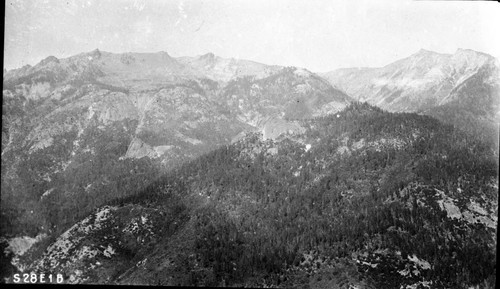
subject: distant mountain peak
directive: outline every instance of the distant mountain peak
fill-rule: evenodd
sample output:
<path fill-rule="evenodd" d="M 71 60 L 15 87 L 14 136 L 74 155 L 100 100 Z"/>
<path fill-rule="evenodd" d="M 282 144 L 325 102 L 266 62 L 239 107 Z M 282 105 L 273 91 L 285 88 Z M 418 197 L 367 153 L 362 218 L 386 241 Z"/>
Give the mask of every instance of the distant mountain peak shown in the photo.
<path fill-rule="evenodd" d="M 200 60 L 207 62 L 214 62 L 216 59 L 217 58 L 214 53 L 210 52 L 205 54 L 204 54 L 200 56 L 199 57 Z"/>
<path fill-rule="evenodd" d="M 455 88 L 465 83 L 472 85 L 478 89 L 470 95 L 477 95 L 489 92 L 489 83 L 498 83 L 495 77 L 495 71 L 498 71 L 495 58 L 487 54 L 469 49 L 458 48 L 454 54 L 434 52 L 422 49 L 408 57 L 398 60 L 383 67 L 364 70 L 339 70 L 332 73 L 323 74 L 333 86 L 341 88 L 353 98 L 393 111 L 417 112 L 426 110 L 436 106 L 443 105 L 453 99 Z M 472 84 L 474 79 L 477 84 Z"/>
<path fill-rule="evenodd" d="M 454 55 L 457 56 L 465 55 L 466 56 L 477 56 L 481 57 L 494 58 L 494 57 L 486 53 L 480 52 L 470 49 L 458 48 L 455 53 Z"/>
<path fill-rule="evenodd" d="M 437 53 L 435 52 L 421 48 L 417 53 L 418 54 L 424 54 L 433 53 Z"/>
<path fill-rule="evenodd" d="M 435 51 L 429 50 L 423 48 L 419 48 L 421 49 L 412 55 L 439 55 L 443 53 L 439 53 Z"/>
<path fill-rule="evenodd" d="M 170 57 L 171 56 L 167 53 L 169 52 L 164 51 L 159 51 L 158 54 Z"/>
<path fill-rule="evenodd" d="M 293 73 L 298 76 L 307 77 L 311 76 L 313 73 L 308 70 L 304 68 L 292 67 Z"/>
<path fill-rule="evenodd" d="M 207 53 L 202 55 L 201 58 L 213 58 L 211 59 L 215 58 L 215 57 L 214 53 L 210 52 Z"/>
<path fill-rule="evenodd" d="M 101 57 L 101 51 L 97 48 L 95 49 L 89 53 L 89 57 L 90 56 L 94 58 L 98 58 L 97 59 Z"/>
<path fill-rule="evenodd" d="M 471 53 L 469 52 L 477 53 L 478 53 L 478 52 L 471 49 L 461 48 L 457 48 L 456 53 L 462 53 L 466 52 Z"/>
<path fill-rule="evenodd" d="M 439 56 L 444 54 L 436 52 L 435 51 L 427 50 L 422 48 L 417 52 L 411 55 L 410 57 L 414 57 L 431 56 Z"/>
<path fill-rule="evenodd" d="M 49 63 L 59 63 L 59 59 L 54 56 L 48 56 L 47 58 L 43 59 L 40 63 L 40 65 L 45 65 Z"/>

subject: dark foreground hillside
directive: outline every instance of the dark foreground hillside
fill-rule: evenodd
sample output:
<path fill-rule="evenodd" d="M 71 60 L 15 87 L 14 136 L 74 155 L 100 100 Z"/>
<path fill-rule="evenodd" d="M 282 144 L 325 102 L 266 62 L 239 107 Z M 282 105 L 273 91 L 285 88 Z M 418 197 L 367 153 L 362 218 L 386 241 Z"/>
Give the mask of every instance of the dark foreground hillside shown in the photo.
<path fill-rule="evenodd" d="M 259 134 L 251 134 L 229 146 L 225 146 L 173 170 L 142 191 L 130 197 L 112 201 L 72 227 L 49 245 L 37 244 L 17 262 L 28 266 L 27 271 L 63 273 L 68 283 L 90 283 L 213 286 L 236 286 L 302 288 L 386 288 L 493 288 L 496 280 L 496 243 L 498 207 L 498 150 L 428 116 L 389 113 L 365 104 L 353 104 L 342 112 L 327 117 L 301 121 L 306 132 L 263 141 Z"/>

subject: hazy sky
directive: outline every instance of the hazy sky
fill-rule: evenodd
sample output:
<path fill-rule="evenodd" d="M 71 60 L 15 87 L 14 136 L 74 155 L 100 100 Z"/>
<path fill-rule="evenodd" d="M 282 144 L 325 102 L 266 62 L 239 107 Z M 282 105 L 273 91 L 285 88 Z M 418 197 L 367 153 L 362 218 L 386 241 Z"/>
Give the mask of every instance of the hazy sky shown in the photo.
<path fill-rule="evenodd" d="M 61 58 L 98 48 L 103 51 L 116 52 L 149 52 L 166 51 L 172 56 L 193 56 L 211 52 L 219 56 L 248 59 L 264 63 L 304 67 L 314 71 L 327 71 L 342 67 L 381 66 L 410 55 L 422 48 L 438 52 L 453 53 L 459 48 L 468 48 L 488 53 L 500 58 L 500 40 L 494 27 L 500 27 L 500 6 L 497 2 L 479 1 L 421 1 L 391 0 L 387 1 L 317 0 L 200 0 L 194 1 L 174 0 L 6 0 L 6 8 L 4 50 L 4 66 L 8 69 L 17 68 L 27 64 L 33 65 L 50 55 Z"/>

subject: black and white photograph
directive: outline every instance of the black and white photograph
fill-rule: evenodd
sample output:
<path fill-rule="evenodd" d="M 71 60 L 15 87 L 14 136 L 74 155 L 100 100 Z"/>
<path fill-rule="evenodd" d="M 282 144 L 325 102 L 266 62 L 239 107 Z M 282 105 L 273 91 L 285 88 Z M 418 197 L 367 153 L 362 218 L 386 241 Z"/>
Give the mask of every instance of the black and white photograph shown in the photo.
<path fill-rule="evenodd" d="M 326 0 L 5 0 L 2 111 L 0 231 L 0 284 L 68 284 L 254 288 L 361 289 L 491 289 L 496 287 L 497 254 L 500 106 L 500 5 L 498 1 Z"/>

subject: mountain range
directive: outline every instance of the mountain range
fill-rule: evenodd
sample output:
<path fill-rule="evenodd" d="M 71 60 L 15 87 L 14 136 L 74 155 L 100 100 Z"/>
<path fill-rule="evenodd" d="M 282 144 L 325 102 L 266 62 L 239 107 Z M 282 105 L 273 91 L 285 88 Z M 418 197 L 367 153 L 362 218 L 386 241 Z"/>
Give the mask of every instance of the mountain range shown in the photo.
<path fill-rule="evenodd" d="M 421 49 L 415 54 L 380 68 L 355 68 L 339 69 L 329 72 L 320 74 L 334 86 L 345 92 L 355 100 L 367 102 L 392 112 L 415 112 L 430 115 L 441 120 L 472 132 L 481 131 L 478 137 L 489 136 L 491 141 L 496 141 L 498 132 L 498 124 L 500 119 L 499 78 L 499 65 L 498 60 L 487 54 L 467 49 L 459 49 L 453 54 L 443 54 Z"/>
<path fill-rule="evenodd" d="M 390 111 L 399 112 L 422 112 L 457 100 L 457 90 L 469 85 L 478 75 L 483 74 L 481 85 L 490 86 L 494 89 L 498 89 L 498 60 L 487 54 L 465 49 L 459 49 L 453 54 L 442 54 L 422 49 L 413 55 L 380 68 L 357 68 L 339 69 L 319 75 L 325 78 L 333 85 L 341 89 L 353 98 L 359 101 L 364 101 Z M 498 103 L 495 103 L 495 107 L 491 108 L 498 115 Z"/>
<path fill-rule="evenodd" d="M 402 286 L 460 286 L 492 283 L 496 238 L 498 183 L 499 66 L 497 60 L 484 53 L 459 49 L 453 56 L 424 50 L 381 68 L 340 69 L 326 73 L 314 73 L 304 68 L 272 66 L 245 60 L 221 58 L 210 53 L 195 57 L 172 57 L 165 52 L 116 54 L 97 50 L 62 59 L 50 56 L 36 65 L 3 72 L 1 237 L 14 267 L 2 263 L 3 277 L 20 270 L 63 272 L 68 283 L 264 286 L 331 288 L 334 284 L 362 288 L 398 288 Z M 436 239 L 418 251 L 414 248 L 427 234 Z M 477 253 L 478 266 L 464 269 L 472 251 Z M 461 277 L 451 277 L 448 266 L 454 266 L 463 273 Z"/>

